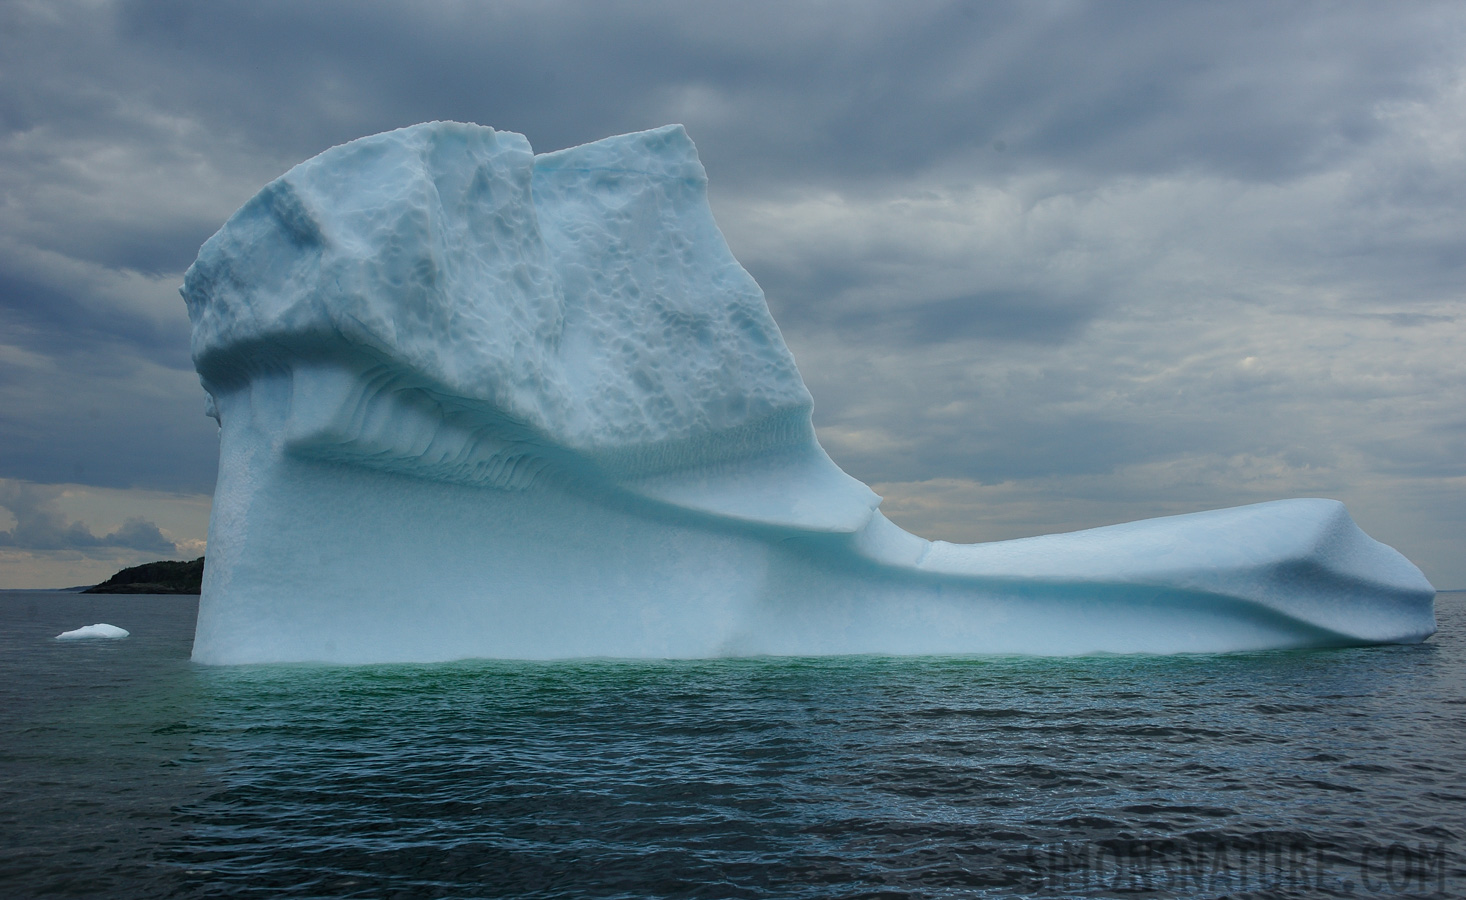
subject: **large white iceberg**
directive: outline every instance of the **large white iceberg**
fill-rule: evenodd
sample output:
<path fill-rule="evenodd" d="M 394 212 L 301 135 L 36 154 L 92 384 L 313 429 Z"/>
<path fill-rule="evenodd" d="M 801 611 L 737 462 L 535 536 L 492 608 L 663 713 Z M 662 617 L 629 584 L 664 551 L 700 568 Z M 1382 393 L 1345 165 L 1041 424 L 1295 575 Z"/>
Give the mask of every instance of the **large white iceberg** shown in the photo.
<path fill-rule="evenodd" d="M 430 123 L 358 140 L 326 151 L 269 184 L 204 245 L 182 288 L 193 325 L 192 353 L 221 431 L 221 458 L 193 658 L 204 663 L 429 661 L 471 657 L 693 657 L 728 654 L 1184 652 L 1420 641 L 1434 632 L 1433 587 L 1404 556 L 1364 535 L 1336 501 L 1289 500 L 1024 540 L 967 546 L 927 541 L 901 530 L 878 512 L 879 497 L 835 466 L 814 438 L 809 394 L 754 281 L 732 256 L 707 207 L 705 172 L 685 131 L 676 125 L 535 156 L 524 136 L 467 124 Z"/>

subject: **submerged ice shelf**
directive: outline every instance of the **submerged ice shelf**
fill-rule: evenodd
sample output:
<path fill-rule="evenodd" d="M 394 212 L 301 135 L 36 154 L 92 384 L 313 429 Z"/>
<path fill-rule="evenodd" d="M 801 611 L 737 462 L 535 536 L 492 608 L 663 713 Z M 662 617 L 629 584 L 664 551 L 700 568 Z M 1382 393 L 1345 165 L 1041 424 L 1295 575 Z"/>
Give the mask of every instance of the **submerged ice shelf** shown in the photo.
<path fill-rule="evenodd" d="M 193 658 L 204 663 L 432 661 L 471 657 L 692 657 L 725 654 L 1188 652 L 1420 641 L 1434 632 L 1433 587 L 1404 556 L 1366 536 L 1333 500 L 1289 500 L 980 546 L 924 541 L 883 518 L 877 495 L 839 469 L 817 444 L 810 418 L 812 401 L 755 282 L 732 256 L 707 207 L 705 173 L 685 132 L 677 125 L 536 156 L 523 136 L 468 124 L 430 123 L 354 141 L 322 153 L 263 188 L 206 243 L 184 280 L 195 362 L 221 430 L 221 458 Z"/>

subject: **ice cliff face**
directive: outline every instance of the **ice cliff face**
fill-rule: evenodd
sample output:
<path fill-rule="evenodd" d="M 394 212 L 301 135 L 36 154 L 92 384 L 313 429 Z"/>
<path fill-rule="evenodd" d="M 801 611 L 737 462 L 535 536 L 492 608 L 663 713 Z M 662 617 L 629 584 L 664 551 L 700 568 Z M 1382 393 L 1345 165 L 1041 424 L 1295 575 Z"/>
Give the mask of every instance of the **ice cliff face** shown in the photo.
<path fill-rule="evenodd" d="M 206 243 L 184 281 L 196 364 L 221 427 L 221 462 L 195 656 L 204 661 L 445 659 L 464 656 L 689 655 L 730 652 L 1062 652 L 1238 648 L 1421 639 L 1433 630 L 1429 585 L 1403 557 L 1363 536 L 1336 503 L 1296 501 L 1007 544 L 954 547 L 905 534 L 875 511 L 880 498 L 833 465 L 813 437 L 810 397 L 754 281 L 732 256 L 707 207 L 705 171 L 679 125 L 535 156 L 523 136 L 458 123 L 431 123 L 354 141 L 322 153 L 269 184 Z"/>
<path fill-rule="evenodd" d="M 801 471 L 780 486 L 822 495 L 803 507 L 827 513 L 799 524 L 853 531 L 866 520 L 878 499 L 823 458 L 810 428 L 810 398 L 756 283 L 732 256 L 707 206 L 705 173 L 683 128 L 672 126 L 534 157 L 524 136 L 472 125 L 431 123 L 362 139 L 324 152 L 268 185 L 205 244 L 182 289 L 194 325 L 193 354 L 206 388 L 216 400 L 268 369 L 290 369 L 296 406 L 284 429 L 294 451 L 478 485 L 521 488 L 550 464 L 617 483 L 633 483 L 691 467 L 781 457 Z M 646 491 L 675 491 L 664 478 Z"/>

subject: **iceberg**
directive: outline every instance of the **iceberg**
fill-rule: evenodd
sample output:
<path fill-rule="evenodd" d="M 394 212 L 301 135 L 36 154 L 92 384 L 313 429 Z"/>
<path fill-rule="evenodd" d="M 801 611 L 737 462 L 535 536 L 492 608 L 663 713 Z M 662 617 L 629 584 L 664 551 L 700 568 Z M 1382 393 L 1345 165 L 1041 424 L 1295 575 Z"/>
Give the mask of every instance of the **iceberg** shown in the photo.
<path fill-rule="evenodd" d="M 819 446 L 811 421 L 812 400 L 754 279 L 734 259 L 708 208 L 705 172 L 683 127 L 670 126 L 535 156 L 523 135 L 438 121 L 364 138 L 325 151 L 266 186 L 204 244 L 181 289 L 192 324 L 192 353 L 222 445 L 193 657 L 198 663 L 439 661 L 462 658 L 673 657 L 767 654 L 1040 654 L 1209 652 L 1421 641 L 1434 632 L 1433 587 L 1404 556 L 1365 535 L 1334 500 L 1287 500 L 1014 541 L 962 546 L 912 536 L 881 515 L 878 495 L 840 469 Z"/>
<path fill-rule="evenodd" d="M 106 639 L 119 639 L 128 637 L 130 632 L 114 625 L 103 623 L 84 626 L 74 630 L 64 632 L 56 636 L 56 640 L 70 641 L 75 640 Z"/>

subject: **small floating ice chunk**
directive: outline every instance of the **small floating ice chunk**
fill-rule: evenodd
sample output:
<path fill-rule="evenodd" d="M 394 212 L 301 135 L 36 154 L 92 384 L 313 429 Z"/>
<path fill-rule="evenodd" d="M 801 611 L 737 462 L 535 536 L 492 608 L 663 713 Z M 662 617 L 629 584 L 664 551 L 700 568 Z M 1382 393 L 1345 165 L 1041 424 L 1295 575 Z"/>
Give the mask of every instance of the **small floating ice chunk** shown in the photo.
<path fill-rule="evenodd" d="M 129 637 L 129 631 L 113 625 L 104 623 L 99 623 L 86 626 L 57 635 L 56 640 L 116 639 Z"/>

